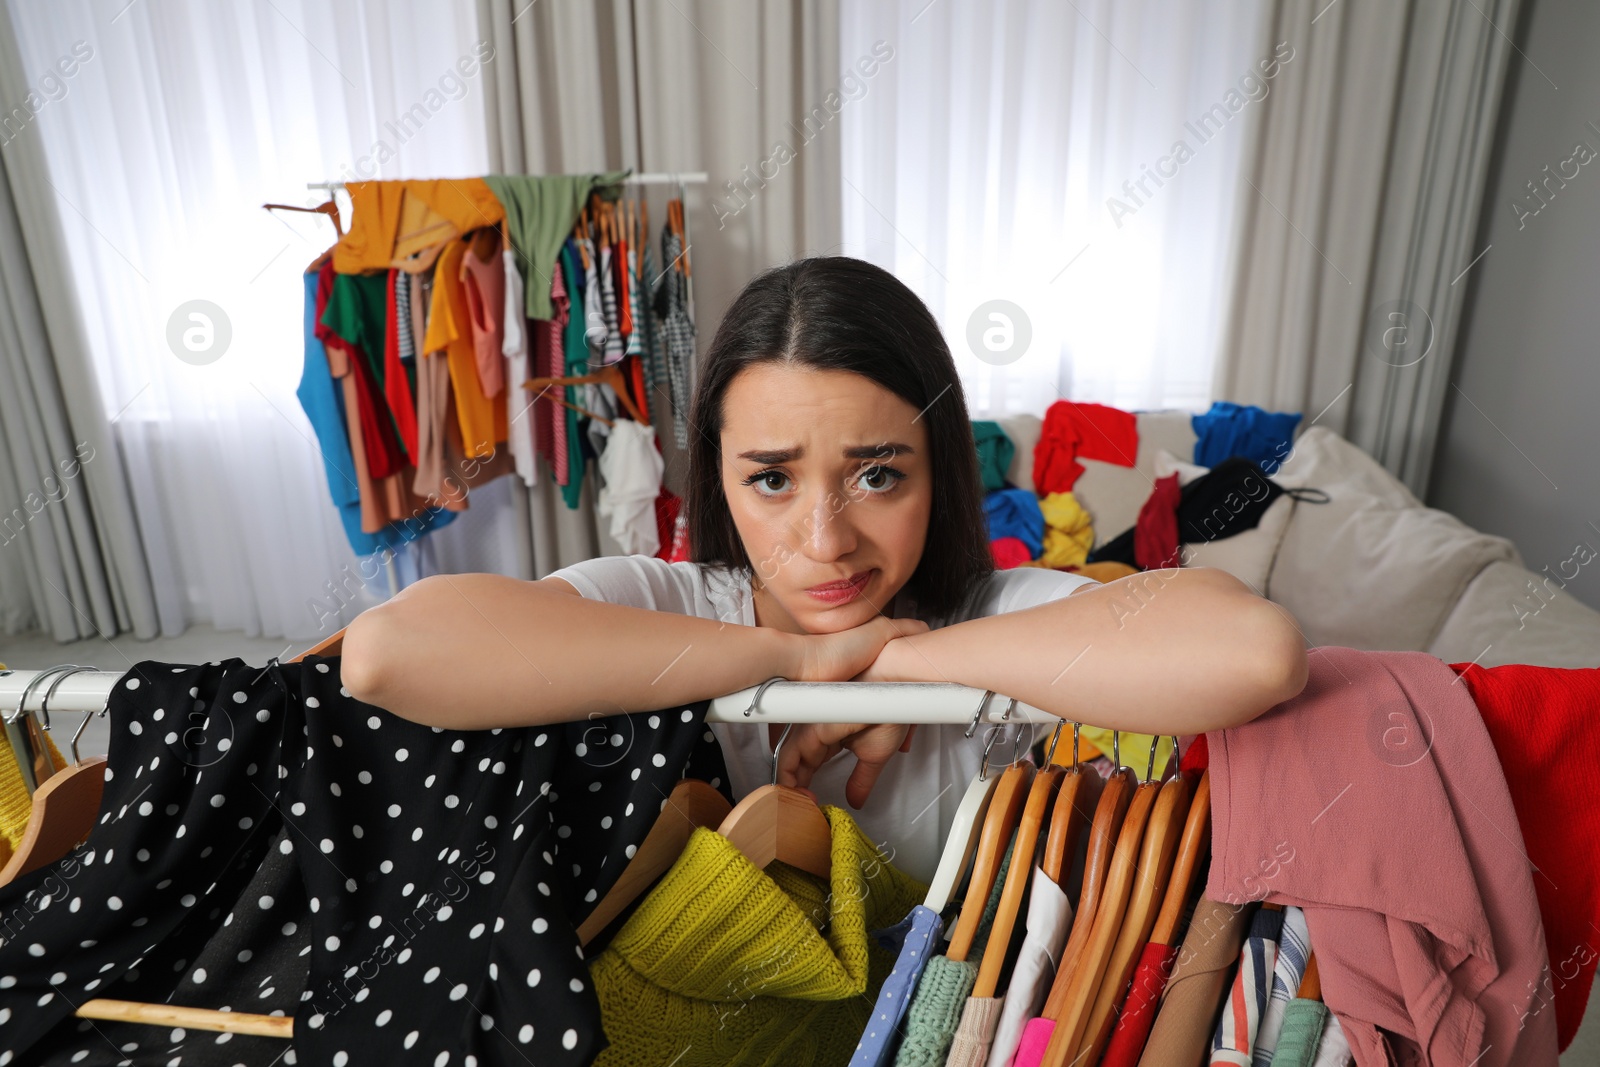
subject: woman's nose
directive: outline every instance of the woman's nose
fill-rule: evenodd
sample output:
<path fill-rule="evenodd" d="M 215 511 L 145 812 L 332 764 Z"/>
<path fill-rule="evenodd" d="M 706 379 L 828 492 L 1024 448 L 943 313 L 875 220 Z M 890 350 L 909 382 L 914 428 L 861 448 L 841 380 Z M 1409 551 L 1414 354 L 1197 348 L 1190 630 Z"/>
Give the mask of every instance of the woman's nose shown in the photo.
<path fill-rule="evenodd" d="M 806 544 L 807 554 L 818 561 L 831 561 L 851 552 L 856 544 L 849 500 L 837 494 L 821 493 L 813 500 L 807 514 L 807 531 Z"/>

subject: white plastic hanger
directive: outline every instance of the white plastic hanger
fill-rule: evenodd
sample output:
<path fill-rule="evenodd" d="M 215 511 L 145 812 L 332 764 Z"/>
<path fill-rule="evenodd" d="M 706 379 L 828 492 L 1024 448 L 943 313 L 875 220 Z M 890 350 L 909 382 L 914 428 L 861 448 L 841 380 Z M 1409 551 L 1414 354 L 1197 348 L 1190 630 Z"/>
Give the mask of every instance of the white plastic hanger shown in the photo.
<path fill-rule="evenodd" d="M 989 775 L 989 754 L 999 733 L 992 733 L 985 745 L 980 770 L 970 783 L 958 807 L 924 904 L 930 910 L 941 912 L 949 903 L 971 860 L 979 839 L 990 800 L 999 781 L 999 774 Z M 964 735 L 969 739 L 976 729 L 983 709 L 993 695 L 993 691 L 986 691 Z M 1016 702 L 1012 700 L 1005 714 L 1007 719 Z"/>

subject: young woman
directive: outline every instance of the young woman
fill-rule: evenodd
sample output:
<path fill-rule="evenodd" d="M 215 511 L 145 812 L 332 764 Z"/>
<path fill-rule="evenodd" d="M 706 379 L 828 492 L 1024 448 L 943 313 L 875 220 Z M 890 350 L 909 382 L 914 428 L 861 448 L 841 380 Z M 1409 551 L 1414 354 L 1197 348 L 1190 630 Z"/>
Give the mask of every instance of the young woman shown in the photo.
<path fill-rule="evenodd" d="M 1032 568 L 993 570 L 971 428 L 953 359 L 930 312 L 908 288 L 881 268 L 847 257 L 805 259 L 755 278 L 728 310 L 700 370 L 693 407 L 687 512 L 693 561 L 672 564 L 642 556 L 592 558 L 532 583 L 489 574 L 440 575 L 420 581 L 349 625 L 343 647 L 343 682 L 356 697 L 423 724 L 456 729 L 516 726 L 674 707 L 752 686 L 766 679 L 952 682 L 1002 693 L 1067 719 L 1132 732 L 1185 735 L 1244 722 L 1300 692 L 1307 677 L 1306 650 L 1295 620 L 1226 573 L 1211 568 L 1149 572 L 1101 585 L 1082 575 Z M 959 727 L 797 725 L 781 751 L 780 782 L 811 788 L 822 801 L 854 806 L 859 824 L 910 874 L 928 879 L 966 783 L 978 770 L 983 738 Z M 769 779 L 775 727 L 716 725 L 736 797 Z"/>

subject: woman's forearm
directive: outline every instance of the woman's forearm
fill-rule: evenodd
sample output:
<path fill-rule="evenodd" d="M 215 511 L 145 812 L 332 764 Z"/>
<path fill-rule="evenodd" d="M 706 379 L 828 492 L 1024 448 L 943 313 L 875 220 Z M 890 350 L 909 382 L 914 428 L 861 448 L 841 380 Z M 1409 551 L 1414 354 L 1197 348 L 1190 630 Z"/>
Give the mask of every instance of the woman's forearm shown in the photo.
<path fill-rule="evenodd" d="M 1190 734 L 1246 722 L 1301 691 L 1308 676 L 1305 643 L 1296 623 L 1282 608 L 1258 596 L 1225 571 L 1199 568 L 1144 572 L 1028 609 L 980 618 L 891 642 L 884 652 L 894 658 L 883 677 L 922 681 L 949 681 L 1001 693 L 1071 721 L 1147 734 Z"/>
<path fill-rule="evenodd" d="M 410 586 L 390 601 L 358 616 L 345 631 L 342 680 L 355 697 L 427 726 L 472 729 L 579 720 L 593 716 L 673 707 L 739 690 L 773 676 L 798 674 L 801 651 L 795 636 L 774 630 L 606 603 L 530 582 L 485 573 L 433 576 Z"/>

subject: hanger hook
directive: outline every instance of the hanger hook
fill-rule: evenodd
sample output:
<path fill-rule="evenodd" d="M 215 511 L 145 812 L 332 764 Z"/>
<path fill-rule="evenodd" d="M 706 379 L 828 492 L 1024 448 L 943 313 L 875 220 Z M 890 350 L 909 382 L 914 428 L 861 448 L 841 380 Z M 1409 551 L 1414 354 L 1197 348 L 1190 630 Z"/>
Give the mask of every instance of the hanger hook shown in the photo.
<path fill-rule="evenodd" d="M 981 781 L 986 781 L 989 767 L 989 756 L 999 734 L 1003 732 L 1003 728 L 991 726 L 983 751 L 979 777 Z"/>
<path fill-rule="evenodd" d="M 1171 735 L 1173 748 L 1171 757 L 1166 768 L 1167 772 L 1173 777 L 1179 777 L 1179 740 L 1177 735 Z"/>
<path fill-rule="evenodd" d="M 744 717 L 750 717 L 757 708 L 759 701 L 767 688 L 776 682 L 786 680 L 779 676 L 775 676 L 760 683 L 752 697 L 749 705 L 743 712 Z"/>
<path fill-rule="evenodd" d="M 792 730 L 794 723 L 787 723 L 773 748 L 772 767 L 772 785 L 778 785 L 778 777 L 779 757 L 783 746 Z"/>
<path fill-rule="evenodd" d="M 1066 719 L 1058 719 L 1058 724 L 1054 729 L 1051 736 L 1045 762 L 1046 766 L 1052 765 L 1054 756 L 1061 732 L 1066 723 Z"/>
<path fill-rule="evenodd" d="M 73 665 L 52 679 L 47 690 L 41 695 L 39 712 L 44 730 L 50 730 L 51 726 L 48 709 L 48 702 L 54 695 L 60 684 L 69 677 L 75 674 L 96 671 L 97 667 Z"/>
<path fill-rule="evenodd" d="M 26 684 L 14 710 L 5 717 L 5 724 L 10 725 L 20 722 L 25 714 L 25 705 L 35 688 L 53 676 L 61 672 L 79 669 L 76 664 L 63 664 L 40 671 Z M 44 720 L 47 729 L 49 720 Z"/>
<path fill-rule="evenodd" d="M 973 735 L 978 725 L 983 711 L 988 701 L 994 694 L 992 690 L 986 690 L 975 711 L 971 722 L 964 733 L 964 737 L 970 739 Z"/>
<path fill-rule="evenodd" d="M 1081 723 L 1073 722 L 1073 760 L 1074 766 L 1078 766 L 1081 762 L 1080 743 Z"/>
<path fill-rule="evenodd" d="M 1120 758 L 1120 731 L 1113 730 L 1113 757 L 1114 771 L 1120 772 L 1123 768 Z"/>

